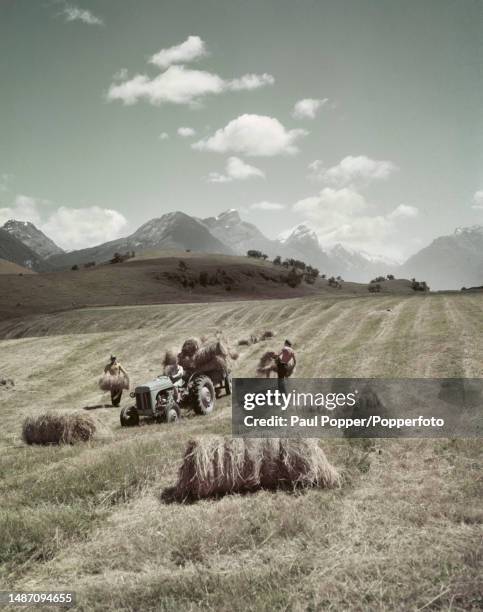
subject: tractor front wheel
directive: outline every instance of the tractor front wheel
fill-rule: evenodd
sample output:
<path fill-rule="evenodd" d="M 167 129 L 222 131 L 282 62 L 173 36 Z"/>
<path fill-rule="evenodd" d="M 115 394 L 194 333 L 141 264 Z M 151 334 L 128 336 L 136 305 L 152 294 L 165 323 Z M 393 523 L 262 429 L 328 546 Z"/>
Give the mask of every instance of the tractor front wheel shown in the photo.
<path fill-rule="evenodd" d="M 121 426 L 126 427 L 139 426 L 139 414 L 135 406 L 130 406 L 122 408 L 120 415 L 120 420 Z"/>
<path fill-rule="evenodd" d="M 177 403 L 174 402 L 167 408 L 166 413 L 166 422 L 169 423 L 174 423 L 179 421 L 180 417 L 180 409 Z"/>
<path fill-rule="evenodd" d="M 193 407 L 195 412 L 200 415 L 205 415 L 210 413 L 213 411 L 215 404 L 215 391 L 213 383 L 209 377 L 204 375 L 200 375 L 194 380 L 192 393 L 193 399 Z"/>

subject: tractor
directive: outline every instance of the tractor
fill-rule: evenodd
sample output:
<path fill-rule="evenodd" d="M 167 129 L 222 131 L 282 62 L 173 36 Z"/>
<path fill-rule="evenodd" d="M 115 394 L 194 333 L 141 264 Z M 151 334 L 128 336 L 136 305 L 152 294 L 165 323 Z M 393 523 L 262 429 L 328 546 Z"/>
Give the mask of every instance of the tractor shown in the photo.
<path fill-rule="evenodd" d="M 178 380 L 174 381 L 168 376 L 161 375 L 151 381 L 136 387 L 130 396 L 136 400 L 135 405 L 125 407 L 121 410 L 120 417 L 121 426 L 138 426 L 142 417 L 159 422 L 173 423 L 179 420 L 181 412 L 180 408 L 192 407 L 196 414 L 203 415 L 211 413 L 215 406 L 216 399 L 223 389 L 226 395 L 230 395 L 232 388 L 231 372 L 222 369 L 206 372 L 197 371 L 186 374 Z"/>

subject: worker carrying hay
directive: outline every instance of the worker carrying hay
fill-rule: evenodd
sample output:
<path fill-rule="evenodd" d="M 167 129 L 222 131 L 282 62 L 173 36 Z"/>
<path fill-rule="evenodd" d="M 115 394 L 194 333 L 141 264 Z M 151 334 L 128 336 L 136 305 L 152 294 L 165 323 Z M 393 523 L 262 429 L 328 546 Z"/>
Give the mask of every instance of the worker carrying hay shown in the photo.
<path fill-rule="evenodd" d="M 282 379 L 290 377 L 295 369 L 296 361 L 295 353 L 292 348 L 290 341 L 286 340 L 289 344 L 284 344 L 284 346 L 278 355 L 275 351 L 267 351 L 260 357 L 256 372 L 260 376 L 270 378 L 272 373 L 277 374 L 278 378 Z"/>
<path fill-rule="evenodd" d="M 101 390 L 111 392 L 111 402 L 114 407 L 119 406 L 124 388 L 128 390 L 130 385 L 127 371 L 124 368 L 117 360 L 116 356 L 111 355 L 109 363 L 104 367 L 104 373 L 99 382 Z"/>
<path fill-rule="evenodd" d="M 296 366 L 296 357 L 290 340 L 286 339 L 283 347 L 276 359 L 278 383 L 279 389 L 282 392 L 286 392 L 284 380 L 292 374 Z"/>

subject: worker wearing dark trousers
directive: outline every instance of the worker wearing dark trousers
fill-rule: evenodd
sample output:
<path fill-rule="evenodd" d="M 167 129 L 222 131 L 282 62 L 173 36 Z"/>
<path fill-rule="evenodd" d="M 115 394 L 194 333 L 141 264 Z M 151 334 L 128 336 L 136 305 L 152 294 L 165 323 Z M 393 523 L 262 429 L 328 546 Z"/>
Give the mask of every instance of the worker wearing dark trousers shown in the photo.
<path fill-rule="evenodd" d="M 111 403 L 113 407 L 118 407 L 120 403 L 122 395 L 122 389 L 117 389 L 119 390 L 111 390 Z"/>
<path fill-rule="evenodd" d="M 114 388 L 111 388 L 111 400 L 112 406 L 117 407 L 119 406 L 122 396 L 123 388 L 129 388 L 129 379 L 127 371 L 124 368 L 117 360 L 116 356 L 111 355 L 109 363 L 105 366 L 104 371 L 105 374 L 109 374 L 116 382 Z"/>

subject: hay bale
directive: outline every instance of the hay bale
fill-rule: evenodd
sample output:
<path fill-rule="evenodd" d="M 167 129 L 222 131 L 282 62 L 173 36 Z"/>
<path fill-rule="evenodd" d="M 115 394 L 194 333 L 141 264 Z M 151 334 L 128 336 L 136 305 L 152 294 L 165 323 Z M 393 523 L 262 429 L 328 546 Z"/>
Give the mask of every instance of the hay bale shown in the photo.
<path fill-rule="evenodd" d="M 196 370 L 200 372 L 209 372 L 222 370 L 223 371 L 228 371 L 229 367 L 228 360 L 220 356 L 216 356 L 211 359 L 196 367 Z"/>
<path fill-rule="evenodd" d="M 99 380 L 99 386 L 102 391 L 111 391 L 128 390 L 130 386 L 129 377 L 122 372 L 116 375 L 113 375 L 106 371 Z"/>
<path fill-rule="evenodd" d="M 46 413 L 36 416 L 30 416 L 25 419 L 22 426 L 22 437 L 25 443 L 30 444 L 48 445 L 57 444 L 73 444 L 80 441 L 84 442 L 90 440 L 93 436 L 96 430 L 96 425 L 93 419 L 89 415 L 81 414 L 67 414 Z"/>
<path fill-rule="evenodd" d="M 260 358 L 256 370 L 257 374 L 261 376 L 270 377 L 272 372 L 277 373 L 277 367 L 276 362 L 277 354 L 272 351 L 266 351 Z"/>
<path fill-rule="evenodd" d="M 228 350 L 222 342 L 220 340 L 212 342 L 206 344 L 200 348 L 196 352 L 193 356 L 194 364 L 195 368 L 198 369 L 203 366 L 208 362 L 212 360 L 216 357 L 223 357 L 225 360 L 228 356 Z"/>
<path fill-rule="evenodd" d="M 267 339 L 275 337 L 275 333 L 274 332 L 270 330 L 267 330 L 263 332 L 260 337 L 260 340 L 263 341 Z"/>
<path fill-rule="evenodd" d="M 179 471 L 176 486 L 165 489 L 162 494 L 162 499 L 167 502 L 190 502 L 205 498 L 218 497 L 228 494 L 253 492 L 262 489 L 274 490 L 279 489 L 291 490 L 313 487 L 330 488 L 340 486 L 340 477 L 337 471 L 329 462 L 315 439 L 261 439 L 225 438 L 213 436 L 189 441 Z"/>
<path fill-rule="evenodd" d="M 191 357 L 197 352 L 200 347 L 200 340 L 194 337 L 190 338 L 186 339 L 182 346 L 181 353 L 185 356 Z"/>
<path fill-rule="evenodd" d="M 277 365 L 277 353 L 271 351 L 267 351 L 261 356 L 258 364 L 256 369 L 256 373 L 260 376 L 270 377 L 272 373 L 277 374 L 278 370 Z M 291 360 L 287 366 L 287 370 L 286 374 L 289 378 L 293 373 L 295 369 L 295 363 Z"/>

